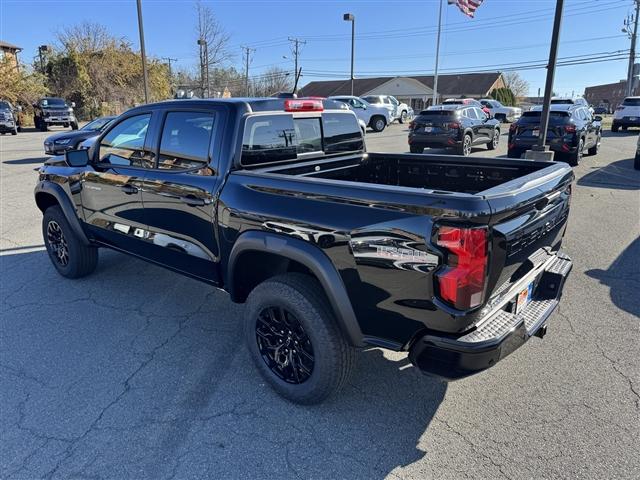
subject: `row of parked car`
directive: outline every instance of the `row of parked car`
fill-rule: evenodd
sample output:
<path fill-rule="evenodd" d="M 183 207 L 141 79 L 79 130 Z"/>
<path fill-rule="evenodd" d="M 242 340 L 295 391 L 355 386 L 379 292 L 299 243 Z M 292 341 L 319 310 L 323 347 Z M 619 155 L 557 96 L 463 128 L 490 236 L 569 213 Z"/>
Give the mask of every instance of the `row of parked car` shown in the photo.
<path fill-rule="evenodd" d="M 411 153 L 422 153 L 425 148 L 445 148 L 454 150 L 458 154 L 466 156 L 471 154 L 473 146 L 484 145 L 491 150 L 496 149 L 500 140 L 500 125 L 502 118 L 488 114 L 479 101 L 466 99 L 460 99 L 453 101 L 446 101 L 441 105 L 432 106 L 425 110 L 421 111 L 409 127 L 408 141 Z M 546 143 L 555 153 L 557 159 L 566 161 L 571 165 L 578 165 L 584 153 L 596 155 L 600 147 L 602 134 L 601 117 L 593 115 L 588 107 L 579 102 L 571 102 L 564 100 L 552 102 Z M 521 158 L 526 150 L 530 150 L 539 141 L 540 131 L 541 106 L 537 106 L 526 112 L 518 111 L 511 116 L 515 121 L 509 126 L 508 143 L 508 157 L 513 158 Z"/>

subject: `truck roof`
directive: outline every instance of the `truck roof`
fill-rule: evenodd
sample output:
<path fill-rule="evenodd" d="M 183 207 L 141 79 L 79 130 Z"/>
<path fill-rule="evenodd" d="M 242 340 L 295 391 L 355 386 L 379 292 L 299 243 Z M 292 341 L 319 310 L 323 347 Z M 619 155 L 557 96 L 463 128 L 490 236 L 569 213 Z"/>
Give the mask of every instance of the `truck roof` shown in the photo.
<path fill-rule="evenodd" d="M 151 108 L 160 108 L 167 105 L 194 106 L 217 105 L 231 105 L 235 106 L 239 109 L 249 112 L 276 111 L 285 111 L 285 102 L 295 100 L 305 100 L 304 96 L 297 99 L 267 97 L 263 98 L 247 97 L 237 97 L 235 98 L 186 99 L 172 99 L 154 103 L 141 105 L 130 110 L 132 111 Z M 324 111 L 330 110 L 349 111 L 345 109 L 342 103 L 329 99 L 316 100 L 323 102 Z"/>

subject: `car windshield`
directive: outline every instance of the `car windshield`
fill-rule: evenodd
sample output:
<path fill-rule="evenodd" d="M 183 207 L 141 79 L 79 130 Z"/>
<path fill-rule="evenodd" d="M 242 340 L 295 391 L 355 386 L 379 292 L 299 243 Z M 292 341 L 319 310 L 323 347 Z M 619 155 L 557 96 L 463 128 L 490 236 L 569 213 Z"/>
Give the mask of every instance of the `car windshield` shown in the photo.
<path fill-rule="evenodd" d="M 0 101 L 0 110 L 10 110 L 11 108 L 10 104 L 9 103 L 4 101 Z"/>
<path fill-rule="evenodd" d="M 102 117 L 104 118 L 99 118 L 85 125 L 81 130 L 95 131 L 100 130 L 113 120 L 113 118 L 109 117 Z"/>
<path fill-rule="evenodd" d="M 623 101 L 623 105 L 626 106 L 640 106 L 640 98 L 627 98 Z"/>
<path fill-rule="evenodd" d="M 60 98 L 46 98 L 41 101 L 41 105 L 44 107 L 65 107 L 66 105 L 66 101 Z"/>

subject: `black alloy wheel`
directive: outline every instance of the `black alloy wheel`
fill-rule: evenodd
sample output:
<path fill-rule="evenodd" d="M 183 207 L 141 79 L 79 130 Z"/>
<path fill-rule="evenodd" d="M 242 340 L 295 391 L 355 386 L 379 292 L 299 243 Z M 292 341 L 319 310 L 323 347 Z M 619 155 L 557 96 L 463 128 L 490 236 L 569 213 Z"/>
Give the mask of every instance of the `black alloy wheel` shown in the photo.
<path fill-rule="evenodd" d="M 55 259 L 60 266 L 65 267 L 69 264 L 69 251 L 67 241 L 59 224 L 54 220 L 50 220 L 47 225 L 47 240 L 53 251 Z"/>
<path fill-rule="evenodd" d="M 311 342 L 301 323 L 292 313 L 281 307 L 267 307 L 260 312 L 255 325 L 255 334 L 258 348 L 263 360 L 270 370 L 281 379 L 290 384 L 302 384 L 311 377 L 314 367 L 314 354 Z"/>

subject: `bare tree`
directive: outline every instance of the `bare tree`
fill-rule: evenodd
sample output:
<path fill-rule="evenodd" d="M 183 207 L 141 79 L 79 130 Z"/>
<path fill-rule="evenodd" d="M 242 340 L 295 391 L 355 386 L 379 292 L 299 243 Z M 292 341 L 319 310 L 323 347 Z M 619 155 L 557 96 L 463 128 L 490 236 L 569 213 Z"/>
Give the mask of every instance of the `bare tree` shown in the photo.
<path fill-rule="evenodd" d="M 128 44 L 125 39 L 113 37 L 103 25 L 89 22 L 83 22 L 83 23 L 66 27 L 57 32 L 56 36 L 59 50 L 68 51 L 73 51 L 81 53 L 92 53 L 102 51 L 110 48 L 114 48 L 119 44 Z"/>
<path fill-rule="evenodd" d="M 229 46 L 230 36 L 216 18 L 211 8 L 202 2 L 201 0 L 197 0 L 195 4 L 197 19 L 196 30 L 198 45 L 201 61 L 201 78 L 202 86 L 204 89 L 204 83 L 205 71 L 211 71 L 215 66 L 219 67 L 232 58 Z"/>
<path fill-rule="evenodd" d="M 265 71 L 252 82 L 253 91 L 253 95 L 257 97 L 269 96 L 275 93 L 285 91 L 291 91 L 293 88 L 294 81 L 292 73 L 275 66 Z"/>
<path fill-rule="evenodd" d="M 507 87 L 512 91 L 517 98 L 520 98 L 528 96 L 529 89 L 530 87 L 529 82 L 522 78 L 519 73 L 514 71 L 515 72 L 509 72 L 503 73 L 503 78 Z"/>

